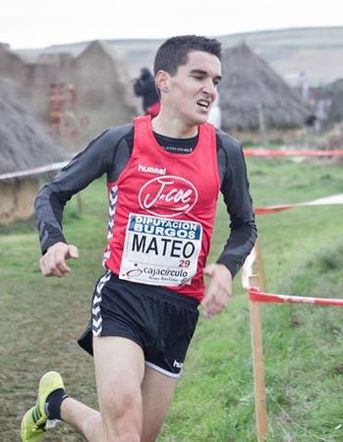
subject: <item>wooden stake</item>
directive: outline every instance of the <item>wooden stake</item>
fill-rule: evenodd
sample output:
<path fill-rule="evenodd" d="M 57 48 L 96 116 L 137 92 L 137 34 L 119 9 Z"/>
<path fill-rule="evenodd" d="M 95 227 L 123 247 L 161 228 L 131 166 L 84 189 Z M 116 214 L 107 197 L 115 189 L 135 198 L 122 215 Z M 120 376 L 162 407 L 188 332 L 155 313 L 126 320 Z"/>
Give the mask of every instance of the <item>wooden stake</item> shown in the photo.
<path fill-rule="evenodd" d="M 251 339 L 253 363 L 254 382 L 256 415 L 257 437 L 258 442 L 264 442 L 267 436 L 268 428 L 266 405 L 266 398 L 264 374 L 263 342 L 262 337 L 262 329 L 260 309 L 259 303 L 249 301 L 249 305 L 251 326 Z M 265 291 L 267 284 L 262 258 L 261 249 L 259 242 L 256 242 L 255 246 L 256 256 L 254 272 L 254 276 L 250 277 L 250 287 L 255 287 Z"/>
<path fill-rule="evenodd" d="M 251 339 L 252 347 L 253 365 L 254 379 L 255 401 L 256 415 L 257 437 L 258 442 L 263 442 L 266 440 L 268 428 L 266 406 L 266 397 L 264 377 L 264 362 L 263 357 L 262 334 L 260 307 L 259 303 L 249 301 L 250 316 L 251 324 Z"/>
<path fill-rule="evenodd" d="M 83 208 L 82 203 L 81 194 L 80 192 L 76 194 L 77 202 L 77 209 L 78 215 L 81 215 L 83 212 Z"/>
<path fill-rule="evenodd" d="M 262 291 L 268 291 L 267 282 L 262 256 L 262 251 L 260 243 L 260 242 L 257 238 L 255 245 L 255 252 L 256 254 L 254 274 L 258 275 L 257 276 L 256 279 L 257 287 L 255 288 L 258 288 Z"/>

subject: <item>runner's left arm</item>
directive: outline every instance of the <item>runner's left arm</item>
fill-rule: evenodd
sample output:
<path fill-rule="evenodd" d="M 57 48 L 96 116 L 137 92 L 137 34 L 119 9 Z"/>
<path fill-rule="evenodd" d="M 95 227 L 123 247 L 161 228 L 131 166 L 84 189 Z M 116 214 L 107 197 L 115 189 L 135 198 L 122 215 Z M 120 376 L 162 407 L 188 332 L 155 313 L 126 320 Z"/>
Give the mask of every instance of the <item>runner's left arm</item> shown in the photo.
<path fill-rule="evenodd" d="M 233 278 L 239 270 L 253 247 L 257 237 L 257 232 L 251 195 L 250 196 L 246 165 L 241 144 L 237 140 L 222 132 L 217 132 L 218 158 L 219 171 L 221 182 L 221 191 L 230 219 L 230 229 L 229 236 L 217 263 L 224 264 L 230 271 Z"/>

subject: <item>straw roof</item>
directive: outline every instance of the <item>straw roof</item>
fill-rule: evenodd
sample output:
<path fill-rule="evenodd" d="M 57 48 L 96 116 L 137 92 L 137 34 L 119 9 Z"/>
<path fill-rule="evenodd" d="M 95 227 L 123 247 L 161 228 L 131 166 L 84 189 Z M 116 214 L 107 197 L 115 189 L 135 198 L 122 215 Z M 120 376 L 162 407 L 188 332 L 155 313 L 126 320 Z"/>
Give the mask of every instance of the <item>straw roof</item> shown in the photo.
<path fill-rule="evenodd" d="M 68 114 L 68 124 L 79 137 L 70 139 L 71 130 L 64 130 L 59 140 L 60 143 L 73 145 L 73 150 L 78 150 L 90 139 L 107 127 L 124 124 L 130 121 L 137 112 L 137 104 L 133 95 L 132 88 L 126 69 L 126 64 L 113 49 L 111 45 L 98 41 L 94 41 L 90 43 L 77 45 L 77 52 L 55 52 L 44 51 L 40 56 L 29 63 L 21 59 L 18 55 L 14 57 L 8 46 L 0 45 L 0 77 L 8 78 L 14 81 L 20 92 L 30 105 L 30 110 L 47 128 L 48 122 L 48 100 L 49 88 L 51 84 L 73 85 L 76 94 L 76 98 L 73 103 L 66 103 L 65 109 Z M 81 120 L 88 123 L 81 126 Z"/>
<path fill-rule="evenodd" d="M 84 94 L 85 101 L 93 108 L 98 104 L 103 104 L 111 108 L 112 120 L 113 122 L 113 111 L 117 110 L 119 114 L 126 114 L 122 117 L 125 123 L 131 118 L 135 111 L 128 92 L 130 88 L 130 84 L 125 64 L 119 57 L 112 47 L 103 42 L 97 40 L 90 43 L 80 55 L 73 59 L 71 70 L 71 77 L 79 92 L 81 102 Z"/>
<path fill-rule="evenodd" d="M 300 98 L 274 70 L 260 57 L 253 52 L 246 44 L 242 43 L 238 46 L 224 50 L 222 63 L 223 67 L 223 77 L 219 92 L 222 115 L 222 123 L 225 130 L 252 130 L 260 128 L 262 118 L 267 128 L 289 129 L 302 126 L 309 112 L 303 104 Z"/>
<path fill-rule="evenodd" d="M 55 162 L 67 160 L 68 156 L 65 150 L 54 142 L 29 113 L 23 104 L 19 101 L 19 97 L 12 84 L 6 81 L 0 79 L 0 174 L 25 170 L 49 164 Z"/>

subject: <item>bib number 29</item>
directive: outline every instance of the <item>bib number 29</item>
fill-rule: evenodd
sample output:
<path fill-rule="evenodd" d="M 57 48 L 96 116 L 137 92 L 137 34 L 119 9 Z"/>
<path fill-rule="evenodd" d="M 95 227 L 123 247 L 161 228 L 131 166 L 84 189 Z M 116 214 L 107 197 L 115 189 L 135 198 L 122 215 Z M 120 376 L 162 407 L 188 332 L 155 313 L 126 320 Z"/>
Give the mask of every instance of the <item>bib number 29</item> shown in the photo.
<path fill-rule="evenodd" d="M 181 259 L 179 263 L 179 267 L 182 268 L 186 268 L 190 266 L 190 260 L 187 260 Z"/>

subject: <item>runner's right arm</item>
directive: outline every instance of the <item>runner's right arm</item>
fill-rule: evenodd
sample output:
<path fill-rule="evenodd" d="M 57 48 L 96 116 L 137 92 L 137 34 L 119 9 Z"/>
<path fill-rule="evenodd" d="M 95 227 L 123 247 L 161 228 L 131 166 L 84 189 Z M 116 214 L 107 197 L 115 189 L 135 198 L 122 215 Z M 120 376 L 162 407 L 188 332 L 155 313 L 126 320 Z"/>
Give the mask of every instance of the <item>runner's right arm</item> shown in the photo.
<path fill-rule="evenodd" d="M 69 164 L 49 183 L 43 186 L 38 195 L 35 201 L 35 210 L 42 254 L 46 253 L 47 249 L 56 243 L 67 243 L 62 226 L 63 211 L 66 203 L 75 194 L 85 188 L 95 179 L 107 173 L 107 179 L 111 181 L 115 181 L 127 163 L 130 153 L 130 136 L 132 139 L 132 125 L 130 125 L 121 126 L 107 130 L 91 141 L 85 149 L 73 158 Z"/>

